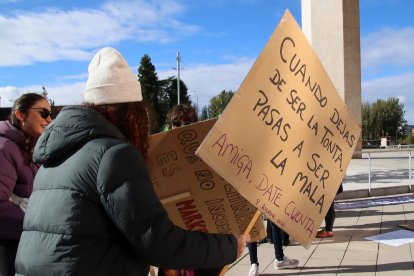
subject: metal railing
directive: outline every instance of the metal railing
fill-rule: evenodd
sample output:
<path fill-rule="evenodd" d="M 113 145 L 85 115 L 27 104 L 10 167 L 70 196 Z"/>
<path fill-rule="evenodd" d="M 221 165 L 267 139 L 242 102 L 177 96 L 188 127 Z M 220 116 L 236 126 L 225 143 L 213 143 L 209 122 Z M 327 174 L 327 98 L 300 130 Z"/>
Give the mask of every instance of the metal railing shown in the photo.
<path fill-rule="evenodd" d="M 375 155 L 383 155 L 387 153 L 397 153 L 401 154 L 406 152 L 407 154 L 405 158 L 408 158 L 408 184 L 409 190 L 411 193 L 412 175 L 412 151 L 414 151 L 414 145 L 396 145 L 394 146 L 389 146 L 385 149 L 365 149 L 359 152 L 355 152 L 356 154 L 367 155 L 368 159 L 368 186 L 369 184 L 368 191 L 368 192 L 371 197 L 372 180 L 372 165 L 371 161 Z"/>

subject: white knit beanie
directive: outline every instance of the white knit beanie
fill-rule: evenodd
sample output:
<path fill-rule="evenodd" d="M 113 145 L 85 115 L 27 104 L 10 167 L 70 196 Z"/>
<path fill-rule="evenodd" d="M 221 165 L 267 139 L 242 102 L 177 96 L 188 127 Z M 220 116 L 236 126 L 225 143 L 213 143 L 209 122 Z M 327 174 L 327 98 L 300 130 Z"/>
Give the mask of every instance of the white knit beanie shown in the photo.
<path fill-rule="evenodd" d="M 85 102 L 99 105 L 102 104 L 109 104 L 142 101 L 142 96 L 140 84 L 137 78 L 132 71 L 126 61 L 118 51 L 113 48 L 107 47 L 100 50 L 93 58 L 88 67 L 89 76 L 87 82 L 84 95 Z"/>

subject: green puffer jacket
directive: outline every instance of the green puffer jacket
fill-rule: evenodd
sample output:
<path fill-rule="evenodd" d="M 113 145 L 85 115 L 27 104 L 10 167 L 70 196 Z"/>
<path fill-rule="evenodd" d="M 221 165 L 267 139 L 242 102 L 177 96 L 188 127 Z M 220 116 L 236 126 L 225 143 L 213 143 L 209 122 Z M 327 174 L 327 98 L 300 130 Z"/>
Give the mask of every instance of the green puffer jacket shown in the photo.
<path fill-rule="evenodd" d="M 149 263 L 159 267 L 178 268 L 204 268 L 221 266 L 236 261 L 237 241 L 232 235 L 224 235 L 185 231 L 171 223 L 165 210 L 154 192 L 144 160 L 138 150 L 128 143 L 118 129 L 107 121 L 98 112 L 82 107 L 65 107 L 58 116 L 48 127 L 37 143 L 34 154 L 34 160 L 42 165 L 35 179 L 34 188 L 24 220 L 24 229 L 19 246 L 16 261 L 17 275 L 43 276 L 52 275 L 135 275 L 148 275 Z"/>

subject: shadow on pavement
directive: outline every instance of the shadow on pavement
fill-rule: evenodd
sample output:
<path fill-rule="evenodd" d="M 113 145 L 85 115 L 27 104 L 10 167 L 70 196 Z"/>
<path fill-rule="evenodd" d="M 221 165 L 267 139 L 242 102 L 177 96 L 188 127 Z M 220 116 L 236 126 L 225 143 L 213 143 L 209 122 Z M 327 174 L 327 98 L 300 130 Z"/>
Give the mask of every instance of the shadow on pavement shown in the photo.
<path fill-rule="evenodd" d="M 414 269 L 412 262 L 392 262 L 394 263 L 384 264 L 360 265 L 341 265 L 338 270 L 338 266 L 311 267 L 303 267 L 300 271 L 299 275 L 312 275 L 319 274 L 335 275 L 338 273 L 347 273 L 351 274 L 367 272 L 383 272 L 401 270 L 410 270 L 410 271 Z M 289 270 L 283 270 L 283 275 L 298 275 L 297 268 L 296 271 L 289 272 Z M 259 275 L 282 275 L 279 273 L 262 273 Z"/>

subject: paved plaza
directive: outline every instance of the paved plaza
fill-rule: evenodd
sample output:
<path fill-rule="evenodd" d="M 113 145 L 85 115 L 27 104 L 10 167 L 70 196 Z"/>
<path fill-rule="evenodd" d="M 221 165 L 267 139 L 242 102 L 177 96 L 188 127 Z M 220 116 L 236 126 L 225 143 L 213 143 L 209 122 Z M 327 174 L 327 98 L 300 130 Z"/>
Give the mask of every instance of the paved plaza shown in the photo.
<path fill-rule="evenodd" d="M 308 250 L 294 241 L 284 249 L 285 255 L 300 260 L 298 269 L 275 270 L 273 266 L 274 254 L 273 245 L 268 243 L 260 244 L 258 248 L 258 255 L 261 275 L 384 275 L 414 275 L 414 243 L 407 243 L 397 246 L 385 244 L 365 239 L 375 235 L 401 230 L 400 224 L 414 223 L 414 203 L 401 204 L 342 210 L 337 210 L 337 216 L 334 229 L 334 237 L 330 238 L 316 239 Z M 247 275 L 250 267 L 249 257 L 246 249 L 246 254 L 227 271 L 226 276 L 234 276 Z"/>
<path fill-rule="evenodd" d="M 284 250 L 285 255 L 299 260 L 299 266 L 295 269 L 275 270 L 273 266 L 274 254 L 273 245 L 268 243 L 260 244 L 258 248 L 260 275 L 388 275 L 414 275 L 414 243 L 410 242 L 414 232 L 399 226 L 405 224 L 414 225 L 414 203 L 410 200 L 413 196 L 410 190 L 410 175 L 413 165 L 409 159 L 410 151 L 385 151 L 377 153 L 364 153 L 361 159 L 353 159 L 348 168 L 344 183 L 344 192 L 337 201 L 336 216 L 333 238 L 316 238 L 309 249 L 306 249 L 293 240 Z M 231 276 L 240 276 L 247 275 L 250 267 L 249 256 L 246 248 L 246 254 L 231 266 L 226 275 Z M 366 239 L 373 236 L 387 233 L 392 237 L 388 244 L 382 236 L 376 237 L 372 240 Z M 396 199 L 405 199 L 403 202 Z M 405 233 L 409 237 L 404 237 Z"/>

